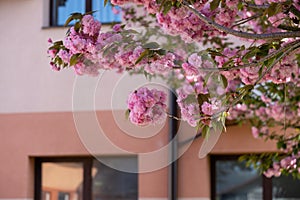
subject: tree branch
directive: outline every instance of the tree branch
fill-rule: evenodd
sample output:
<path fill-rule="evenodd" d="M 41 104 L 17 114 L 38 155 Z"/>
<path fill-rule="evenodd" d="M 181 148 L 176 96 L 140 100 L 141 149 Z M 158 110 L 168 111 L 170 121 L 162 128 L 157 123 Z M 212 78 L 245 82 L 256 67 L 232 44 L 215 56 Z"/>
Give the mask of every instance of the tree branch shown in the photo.
<path fill-rule="evenodd" d="M 270 71 L 279 61 L 290 53 L 297 49 L 299 46 L 300 48 L 300 43 L 297 42 L 297 43 L 291 46 L 286 51 L 282 52 L 282 54 L 274 61 L 273 62 L 267 69 L 268 70 L 265 70 L 254 84 L 254 85 L 258 84 L 267 73 L 270 72 Z"/>
<path fill-rule="evenodd" d="M 286 51 L 287 50 L 300 43 L 300 40 L 296 40 L 296 41 L 291 42 L 282 47 L 275 51 L 271 53 L 259 60 L 255 61 L 253 61 L 250 63 L 242 65 L 230 66 L 231 67 L 213 68 L 208 68 L 198 67 L 199 70 L 204 71 L 213 72 L 228 71 L 238 69 L 240 69 L 253 66 L 264 62 L 277 55 Z M 181 67 L 177 67 L 176 69 L 180 68 Z"/>
<path fill-rule="evenodd" d="M 186 8 L 192 12 L 202 21 L 208 25 L 220 31 L 239 37 L 244 38 L 257 40 L 260 39 L 265 39 L 263 40 L 270 39 L 276 39 L 291 38 L 300 37 L 300 31 L 290 32 L 276 32 L 272 33 L 258 34 L 245 32 L 239 31 L 226 27 L 223 26 L 215 22 L 198 11 L 191 5 L 188 2 L 184 1 L 182 3 Z"/>
<path fill-rule="evenodd" d="M 268 9 L 270 5 L 268 4 L 257 5 L 255 4 L 244 2 L 245 6 L 250 7 L 248 8 L 261 9 Z"/>

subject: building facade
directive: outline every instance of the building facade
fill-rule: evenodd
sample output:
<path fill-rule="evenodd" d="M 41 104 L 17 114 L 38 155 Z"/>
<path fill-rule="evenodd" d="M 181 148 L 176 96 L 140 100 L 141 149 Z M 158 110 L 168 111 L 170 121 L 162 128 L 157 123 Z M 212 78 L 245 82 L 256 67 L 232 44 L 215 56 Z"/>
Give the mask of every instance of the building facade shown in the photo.
<path fill-rule="evenodd" d="M 55 40 L 63 38 L 67 28 L 59 26 L 60 21 L 55 21 L 53 3 L 62 3 L 67 1 L 33 0 L 0 0 L 0 56 L 1 75 L 0 84 L 0 149 L 1 164 L 0 169 L 0 199 L 26 200 L 31 199 L 55 200 L 100 199 L 124 199 L 157 200 L 175 199 L 188 200 L 233 199 L 274 199 L 280 188 L 276 181 L 264 178 L 253 169 L 245 169 L 244 165 L 236 161 L 237 156 L 244 153 L 261 153 L 275 150 L 274 144 L 254 139 L 251 134 L 249 126 L 230 126 L 226 133 L 222 133 L 216 145 L 205 157 L 199 159 L 199 151 L 204 139 L 190 140 L 198 133 L 184 123 L 180 123 L 176 139 L 170 142 L 170 127 L 168 121 L 157 127 L 135 127 L 127 122 L 124 115 L 126 96 L 131 89 L 147 83 L 142 77 L 132 78 L 112 72 L 103 72 L 98 78 L 84 77 L 77 77 L 71 69 L 57 73 L 50 69 L 49 60 L 46 53 L 48 46 L 47 40 L 50 36 Z M 283 188 L 287 197 L 283 194 L 276 199 L 300 199 L 299 193 L 292 186 L 290 191 Z M 92 1 L 85 1 L 85 7 L 95 8 Z M 170 169 L 172 161 L 176 161 L 175 169 Z M 162 86 L 159 81 L 150 84 Z M 175 145 L 176 154 L 172 154 Z M 293 185 L 300 184 L 296 181 Z"/>

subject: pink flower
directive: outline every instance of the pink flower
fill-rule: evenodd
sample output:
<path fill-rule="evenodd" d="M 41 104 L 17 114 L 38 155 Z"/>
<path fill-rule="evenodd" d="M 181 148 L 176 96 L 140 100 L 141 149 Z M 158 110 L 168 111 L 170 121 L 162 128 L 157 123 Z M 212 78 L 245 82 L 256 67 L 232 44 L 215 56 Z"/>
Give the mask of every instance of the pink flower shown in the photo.
<path fill-rule="evenodd" d="M 214 114 L 213 113 L 212 104 L 209 103 L 205 101 L 201 106 L 201 109 L 203 113 L 210 116 Z"/>
<path fill-rule="evenodd" d="M 122 30 L 122 25 L 121 24 L 117 24 L 113 26 L 113 31 L 118 32 Z"/>
<path fill-rule="evenodd" d="M 143 125 L 162 123 L 166 115 L 166 95 L 163 91 L 159 91 L 155 89 L 150 90 L 146 87 L 142 87 L 137 90 L 131 93 L 128 98 L 127 103 L 129 111 L 130 111 L 129 116 L 130 121 L 135 124 L 138 125 L 145 126 Z"/>
<path fill-rule="evenodd" d="M 202 60 L 200 56 L 197 55 L 197 53 L 194 53 L 190 55 L 188 59 L 189 64 L 193 65 L 195 68 L 200 68 L 202 64 Z"/>
<path fill-rule="evenodd" d="M 114 6 L 112 6 L 112 12 L 117 15 L 117 14 L 121 13 L 119 12 L 121 11 Z"/>
<path fill-rule="evenodd" d="M 192 65 L 188 63 L 184 63 L 183 62 L 182 67 L 185 72 L 187 76 L 194 76 L 199 74 L 199 70 L 195 67 Z"/>
<path fill-rule="evenodd" d="M 84 15 L 82 19 L 83 33 L 86 34 L 90 36 L 98 35 L 100 31 L 101 27 L 101 23 L 99 21 L 95 20 L 93 16 L 91 15 Z"/>
<path fill-rule="evenodd" d="M 256 127 L 252 126 L 251 128 L 252 134 L 254 138 L 258 138 L 259 136 L 259 131 Z"/>
<path fill-rule="evenodd" d="M 56 50 L 58 49 L 49 49 L 47 52 L 51 58 L 55 58 L 58 51 Z"/>
<path fill-rule="evenodd" d="M 51 62 L 50 63 L 51 68 L 55 71 L 60 71 L 60 67 L 58 67 L 55 63 Z"/>

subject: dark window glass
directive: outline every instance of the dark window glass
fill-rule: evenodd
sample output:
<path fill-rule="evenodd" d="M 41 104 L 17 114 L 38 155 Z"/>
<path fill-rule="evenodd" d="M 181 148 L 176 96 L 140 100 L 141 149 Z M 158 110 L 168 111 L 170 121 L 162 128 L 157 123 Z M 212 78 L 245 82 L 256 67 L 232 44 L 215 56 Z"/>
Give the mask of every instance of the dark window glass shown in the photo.
<path fill-rule="evenodd" d="M 300 200 L 300 181 L 297 179 L 295 179 L 291 176 L 279 176 L 281 177 L 272 178 L 272 189 L 273 199 L 276 200 Z"/>
<path fill-rule="evenodd" d="M 124 166 L 126 165 L 132 169 L 137 169 L 137 164 L 136 159 L 130 158 L 105 158 L 105 163 L 109 163 L 109 167 L 103 164 L 97 160 L 94 160 L 93 165 L 92 174 L 93 172 L 93 183 L 92 187 L 93 195 L 92 194 L 93 200 L 103 200 L 101 199 L 110 200 L 116 200 L 120 199 L 125 200 L 133 200 L 138 198 L 137 189 L 137 184 L 138 182 L 136 174 L 123 172 L 113 169 L 114 167 L 119 165 Z"/>
<path fill-rule="evenodd" d="M 58 195 L 58 200 L 70 200 L 70 194 L 65 192 L 59 192 Z"/>
<path fill-rule="evenodd" d="M 62 26 L 64 25 L 66 20 L 70 15 L 71 13 L 80 12 L 78 13 L 83 13 L 93 11 L 98 11 L 94 13 L 95 18 L 103 23 L 107 23 L 120 22 L 121 20 L 121 15 L 119 14 L 114 14 L 112 11 L 112 7 L 108 3 L 104 8 L 104 4 L 102 0 L 50 0 L 51 2 L 50 19 L 50 25 L 53 26 Z M 72 25 L 73 21 L 69 24 Z"/>
<path fill-rule="evenodd" d="M 294 178 L 290 176 L 282 176 L 270 179 L 260 174 L 257 170 L 252 167 L 246 167 L 245 162 L 238 162 L 238 156 L 211 156 L 211 199 L 214 200 L 300 200 L 300 180 Z"/>
<path fill-rule="evenodd" d="M 216 199 L 223 200 L 237 200 L 258 199 L 262 199 L 262 178 L 255 169 L 251 168 L 247 168 L 244 163 L 241 163 L 235 160 L 217 160 L 216 163 Z"/>

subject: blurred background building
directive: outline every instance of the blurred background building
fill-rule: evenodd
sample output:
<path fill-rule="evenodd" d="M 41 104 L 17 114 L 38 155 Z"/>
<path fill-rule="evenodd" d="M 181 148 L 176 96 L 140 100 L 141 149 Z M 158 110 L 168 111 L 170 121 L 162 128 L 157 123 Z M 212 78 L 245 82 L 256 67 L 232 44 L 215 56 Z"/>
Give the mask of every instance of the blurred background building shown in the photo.
<path fill-rule="evenodd" d="M 159 127 L 134 127 L 125 120 L 124 114 L 126 95 L 133 88 L 144 83 L 143 77 L 132 78 L 105 71 L 99 78 L 85 77 L 76 77 L 72 69 L 57 73 L 51 70 L 46 52 L 48 47 L 47 39 L 51 36 L 53 40 L 62 39 L 67 29 L 62 26 L 70 12 L 82 12 L 97 10 L 96 17 L 105 24 L 121 21 L 121 16 L 114 15 L 109 7 L 103 8 L 103 0 L 0 0 L 0 78 L 0 161 L 0 199 L 29 200 L 29 199 L 42 200 L 165 200 L 169 199 L 194 200 L 225 199 L 223 200 L 264 199 L 290 200 L 300 199 L 300 182 L 288 177 L 268 179 L 259 174 L 256 170 L 237 161 L 238 155 L 245 153 L 258 153 L 275 150 L 274 144 L 254 139 L 248 126 L 230 126 L 226 133 L 222 134 L 214 149 L 205 157 L 201 159 L 197 156 L 203 139 L 190 140 L 196 135 L 195 130 L 182 123 L 178 132 L 178 140 L 172 148 L 165 148 L 169 143 L 170 127 L 167 121 Z M 169 160 L 173 150 L 180 158 L 170 166 Z M 103 25 L 104 30 L 110 25 Z"/>

